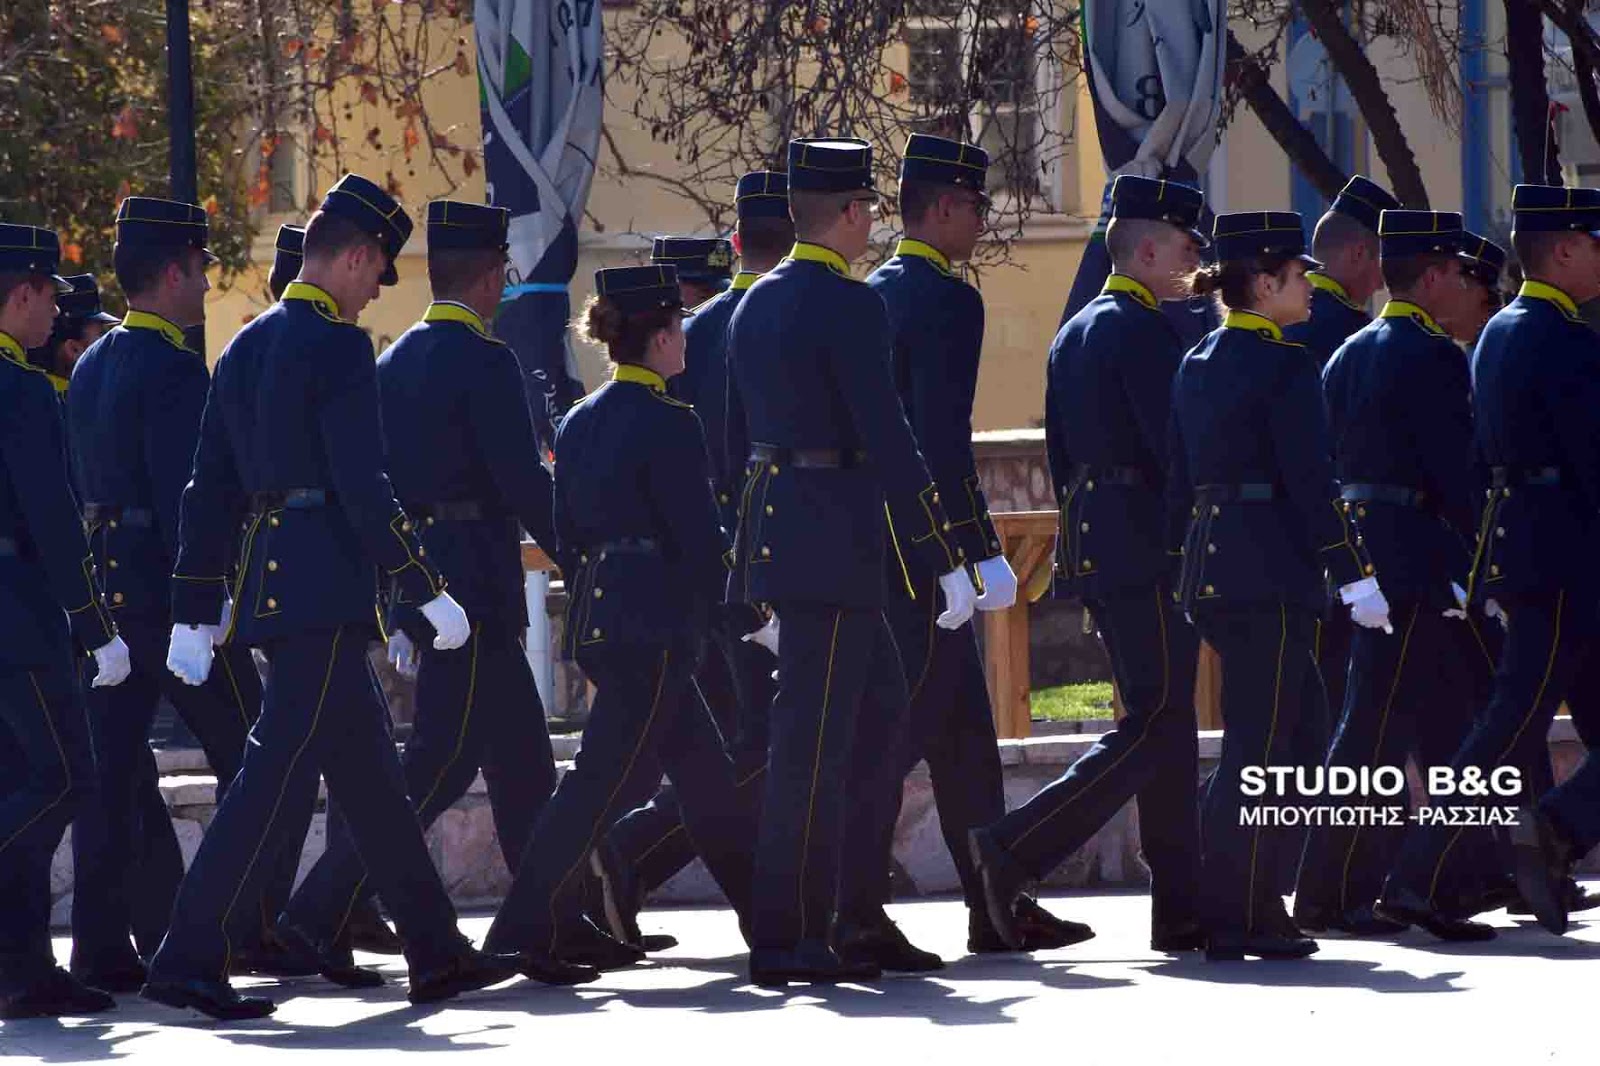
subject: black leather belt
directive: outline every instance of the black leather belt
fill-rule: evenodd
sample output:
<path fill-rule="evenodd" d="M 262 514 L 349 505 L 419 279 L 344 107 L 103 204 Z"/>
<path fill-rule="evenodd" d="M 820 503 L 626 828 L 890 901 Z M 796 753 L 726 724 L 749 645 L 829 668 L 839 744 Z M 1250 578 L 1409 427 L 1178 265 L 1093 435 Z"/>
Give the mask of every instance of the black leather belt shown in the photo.
<path fill-rule="evenodd" d="M 659 543 L 652 538 L 619 538 L 601 543 L 588 550 L 585 554 L 603 555 L 613 553 L 654 554 L 661 552 Z"/>
<path fill-rule="evenodd" d="M 1425 492 L 1401 486 L 1375 483 L 1348 483 L 1342 486 L 1340 495 L 1343 500 L 1352 502 L 1379 503 L 1422 508 L 1429 506 L 1429 498 Z"/>
<path fill-rule="evenodd" d="M 1090 466 L 1086 464 L 1075 464 L 1073 478 L 1074 485 L 1091 483 L 1137 488 L 1153 488 L 1153 482 L 1141 468 L 1129 466 Z"/>
<path fill-rule="evenodd" d="M 322 507 L 334 501 L 336 497 L 332 491 L 319 488 L 299 488 L 283 490 L 266 490 L 253 493 L 251 497 L 251 511 L 256 512 L 279 509 L 312 509 Z"/>
<path fill-rule="evenodd" d="M 457 500 L 422 504 L 408 504 L 403 506 L 408 515 L 438 521 L 479 521 L 486 517 L 486 510 L 479 500 Z"/>
<path fill-rule="evenodd" d="M 20 555 L 19 543 L 13 538 L 0 536 L 0 557 L 10 557 Z"/>
<path fill-rule="evenodd" d="M 1279 497 L 1278 487 L 1270 483 L 1242 483 L 1238 484 L 1215 484 L 1196 486 L 1195 497 L 1197 503 L 1211 504 L 1253 502 L 1270 502 Z"/>
<path fill-rule="evenodd" d="M 88 503 L 83 506 L 83 517 L 88 523 L 115 522 L 135 528 L 152 528 L 156 522 L 153 509 L 101 503 Z"/>
<path fill-rule="evenodd" d="M 1517 486 L 1537 486 L 1541 487 L 1558 486 L 1562 483 L 1561 470 L 1556 467 L 1522 468 L 1497 466 L 1491 468 L 1492 486 L 1498 488 Z"/>
<path fill-rule="evenodd" d="M 789 448 L 757 443 L 753 445 L 749 458 L 753 462 L 767 463 L 798 468 L 827 469 L 848 469 L 861 466 L 865 463 L 867 456 L 865 451 L 846 449 L 814 448 Z"/>

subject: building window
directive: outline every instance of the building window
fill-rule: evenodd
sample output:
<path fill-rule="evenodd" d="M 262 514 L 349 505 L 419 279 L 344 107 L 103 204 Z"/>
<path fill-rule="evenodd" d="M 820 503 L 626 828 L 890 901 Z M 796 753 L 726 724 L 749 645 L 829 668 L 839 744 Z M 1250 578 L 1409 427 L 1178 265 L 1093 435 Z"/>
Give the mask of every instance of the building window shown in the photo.
<path fill-rule="evenodd" d="M 992 196 L 1028 199 L 1048 208 L 1046 191 L 1064 140 L 1045 120 L 1043 103 L 1049 96 L 1041 48 L 1024 17 L 988 14 L 980 21 L 967 0 L 910 0 L 903 36 L 908 49 L 908 86 L 911 106 L 922 116 L 911 122 L 918 130 L 971 140 L 986 149 L 992 159 L 987 182 Z"/>

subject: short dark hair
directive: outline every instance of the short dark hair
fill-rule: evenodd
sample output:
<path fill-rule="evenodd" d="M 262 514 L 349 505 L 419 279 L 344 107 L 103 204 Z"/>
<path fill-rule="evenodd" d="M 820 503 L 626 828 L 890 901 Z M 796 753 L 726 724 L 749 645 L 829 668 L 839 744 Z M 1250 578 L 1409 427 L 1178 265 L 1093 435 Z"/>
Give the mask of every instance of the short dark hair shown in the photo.
<path fill-rule="evenodd" d="M 1312 253 L 1315 258 L 1327 262 L 1350 246 L 1360 244 L 1368 244 L 1376 251 L 1378 236 L 1363 223 L 1343 213 L 1330 211 L 1322 215 L 1315 228 L 1312 239 Z"/>
<path fill-rule="evenodd" d="M 788 253 L 795 242 L 796 234 L 794 222 L 790 218 L 766 217 L 757 216 L 738 220 L 737 228 L 743 255 L 766 259 L 778 258 Z"/>
<path fill-rule="evenodd" d="M 791 190 L 789 195 L 790 213 L 797 235 L 803 236 L 813 236 L 833 225 L 839 216 L 858 195 L 856 191 L 833 192 L 801 191 Z"/>
<path fill-rule="evenodd" d="M 380 241 L 344 216 L 318 211 L 308 221 L 304 238 L 303 249 L 304 258 L 322 261 L 336 257 L 351 248 L 363 244 L 370 247 L 381 255 L 385 253 Z"/>
<path fill-rule="evenodd" d="M 176 264 L 187 274 L 192 268 L 190 255 L 198 250 L 189 245 L 145 245 L 120 241 L 113 248 L 113 267 L 118 284 L 125 296 L 136 297 L 146 294 L 156 287 L 161 276 L 170 265 Z"/>
<path fill-rule="evenodd" d="M 1105 246 L 1114 266 L 1127 265 L 1143 240 L 1156 238 L 1164 230 L 1175 229 L 1170 224 L 1159 220 L 1134 218 L 1118 218 L 1110 220 L 1105 235 Z"/>
<path fill-rule="evenodd" d="M 906 179 L 901 181 L 899 188 L 899 209 L 902 220 L 907 223 L 914 223 L 922 221 L 938 202 L 940 196 L 953 191 L 953 186 L 914 179 Z"/>
<path fill-rule="evenodd" d="M 1515 231 L 1512 235 L 1512 245 L 1523 274 L 1539 273 L 1553 254 L 1556 247 L 1563 239 L 1572 235 L 1576 231 Z"/>
<path fill-rule="evenodd" d="M 35 288 L 41 288 L 48 283 L 45 276 L 25 271 L 12 271 L 10 272 L 0 272 L 0 310 L 4 309 L 14 292 L 25 286 L 31 286 Z"/>
<path fill-rule="evenodd" d="M 1201 267 L 1190 276 L 1190 286 L 1194 297 L 1214 295 L 1225 308 L 1250 310 L 1254 299 L 1253 282 L 1256 276 L 1263 274 L 1281 277 L 1286 267 L 1299 258 L 1295 253 L 1274 253 L 1245 259 L 1227 260 Z"/>
<path fill-rule="evenodd" d="M 429 247 L 427 255 L 428 274 L 433 297 L 437 300 L 452 300 L 458 298 L 475 284 L 488 272 L 505 264 L 505 253 L 498 249 L 469 248 L 441 248 Z"/>
<path fill-rule="evenodd" d="M 1415 287 L 1429 269 L 1437 266 L 1446 268 L 1457 259 L 1451 253 L 1428 252 L 1423 254 L 1385 257 L 1381 259 L 1381 268 L 1386 288 L 1393 294 L 1406 293 Z"/>

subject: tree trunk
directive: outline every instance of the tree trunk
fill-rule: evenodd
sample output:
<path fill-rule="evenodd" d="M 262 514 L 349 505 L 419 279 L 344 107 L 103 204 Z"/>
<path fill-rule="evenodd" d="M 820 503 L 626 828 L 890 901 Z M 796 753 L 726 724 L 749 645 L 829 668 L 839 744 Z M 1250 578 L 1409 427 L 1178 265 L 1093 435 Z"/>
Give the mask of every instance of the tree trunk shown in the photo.
<path fill-rule="evenodd" d="M 1239 87 L 1240 96 L 1292 162 L 1325 199 L 1331 200 L 1348 180 L 1348 176 L 1332 160 L 1271 85 L 1268 72 L 1247 52 L 1230 30 L 1227 42 L 1227 78 Z"/>
<path fill-rule="evenodd" d="M 1524 181 L 1545 184 L 1561 184 L 1558 152 L 1550 127 L 1550 106 L 1544 65 L 1542 14 L 1533 0 L 1504 0 L 1506 19 L 1505 46 L 1508 63 L 1513 128 Z"/>
<path fill-rule="evenodd" d="M 1429 200 L 1419 167 L 1377 70 L 1343 22 L 1342 5 L 1334 0 L 1301 0 L 1299 8 L 1326 51 L 1332 65 L 1344 82 L 1361 113 L 1371 134 L 1374 146 L 1387 171 L 1396 198 L 1408 208 L 1427 209 Z"/>

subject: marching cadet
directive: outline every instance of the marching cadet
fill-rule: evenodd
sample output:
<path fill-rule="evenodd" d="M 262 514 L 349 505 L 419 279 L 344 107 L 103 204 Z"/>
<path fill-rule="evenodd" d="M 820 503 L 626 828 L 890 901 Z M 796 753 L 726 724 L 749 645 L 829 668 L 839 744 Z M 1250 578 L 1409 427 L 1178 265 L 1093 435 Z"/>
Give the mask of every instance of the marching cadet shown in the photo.
<path fill-rule="evenodd" d="M 942 831 L 969 910 L 968 951 L 1010 950 L 989 916 L 966 836 L 971 829 L 994 822 L 1005 813 L 1002 772 L 987 685 L 972 625 L 944 630 L 933 623 L 938 610 L 938 572 L 917 555 L 904 560 L 915 596 L 907 589 L 899 558 L 889 561 L 886 612 L 909 689 L 908 719 L 897 727 L 903 738 L 893 755 L 859 745 L 850 774 L 853 816 L 846 829 L 837 946 L 846 961 L 867 961 L 887 971 L 921 972 L 942 967 L 940 956 L 913 946 L 885 912 L 894 830 L 899 814 L 905 774 L 926 759 Z M 886 304 L 891 328 L 893 375 L 903 407 L 945 507 L 954 538 L 984 589 L 975 606 L 980 610 L 1003 610 L 1015 602 L 1018 585 L 991 521 L 972 455 L 971 425 L 984 330 L 982 295 L 954 273 L 953 264 L 969 259 L 986 224 L 988 154 L 978 146 L 924 134 L 912 134 L 904 148 L 898 200 L 906 232 L 892 257 L 866 279 Z M 1026 898 L 1006 913 L 1029 950 L 1065 946 L 1093 935 L 1085 926 L 1060 921 Z"/>
<path fill-rule="evenodd" d="M 707 627 L 718 612 L 727 574 L 727 543 L 711 492 L 704 439 L 692 407 L 668 396 L 666 381 L 683 370 L 682 300 L 671 265 L 601 269 L 581 328 L 588 339 L 606 345 L 614 377 L 567 413 L 557 433 L 554 508 L 557 558 L 570 589 L 563 651 L 575 658 L 596 689 L 577 761 L 541 813 L 485 942 L 494 950 L 516 950 L 614 968 L 638 961 L 644 952 L 603 932 L 583 912 L 584 875 L 591 852 L 616 819 L 660 782 L 663 768 L 675 787 L 690 833 L 731 903 L 747 909 L 753 814 L 738 798 L 732 768 L 693 678 Z"/>
<path fill-rule="evenodd" d="M 1173 536 L 1184 525 L 1179 603 L 1221 660 L 1223 715 L 1227 723 L 1219 765 L 1203 801 L 1201 893 L 1210 960 L 1303 957 L 1317 951 L 1316 943 L 1300 934 L 1284 910 L 1277 873 L 1291 862 L 1280 854 L 1287 837 L 1270 825 L 1247 823 L 1249 813 L 1272 807 L 1271 792 L 1246 794 L 1243 771 L 1293 763 L 1291 741 L 1303 712 L 1326 713 L 1313 650 L 1315 625 L 1325 603 L 1324 569 L 1334 580 L 1357 625 L 1387 627 L 1388 608 L 1374 571 L 1339 505 L 1318 370 L 1303 346 L 1284 340 L 1283 327 L 1305 320 L 1310 294 L 1301 217 L 1289 211 L 1217 215 L 1213 234 L 1217 263 L 1195 273 L 1195 293 L 1215 293 L 1227 312 L 1224 324 L 1184 357 L 1173 385 L 1168 506 Z"/>
<path fill-rule="evenodd" d="M 1492 482 L 1482 514 L 1470 588 L 1472 601 L 1506 618 L 1506 633 L 1489 703 L 1450 764 L 1459 778 L 1487 780 L 1499 768 L 1528 767 L 1542 752 L 1552 717 L 1594 655 L 1600 605 L 1600 570 L 1592 550 L 1600 507 L 1600 438 L 1593 415 L 1600 401 L 1600 339 L 1584 324 L 1576 305 L 1600 297 L 1600 190 L 1520 184 L 1514 189 L 1512 242 L 1526 277 L 1515 299 L 1491 319 L 1477 342 L 1472 363 L 1473 409 L 1478 457 L 1489 469 Z M 1516 849 L 1518 888 L 1542 926 L 1559 935 L 1567 926 L 1570 864 L 1600 841 L 1600 757 L 1593 749 L 1573 774 L 1534 802 L 1533 782 L 1522 781 L 1517 824 L 1510 829 Z M 1381 895 L 1378 914 L 1421 926 L 1450 939 L 1488 939 L 1496 935 L 1490 926 L 1440 920 L 1453 868 L 1474 856 L 1477 831 L 1420 824 L 1411 829 Z M 1570 704 L 1582 734 L 1599 727 L 1597 705 L 1585 697 Z M 1508 803 L 1504 792 L 1483 798 L 1465 788 L 1451 803 Z"/>
<path fill-rule="evenodd" d="M 94 566 L 68 482 L 58 401 L 44 370 L 27 363 L 26 352 L 47 342 L 57 313 L 56 297 L 72 289 L 56 272 L 60 257 L 58 237 L 52 230 L 0 223 L 0 411 L 0 574 L 0 626 L 8 636 L 0 650 L 0 726 L 14 755 L 0 805 L 0 868 L 7 870 L 8 898 L 0 913 L 0 1019 L 76 1015 L 111 1009 L 111 995 L 82 983 L 55 965 L 50 935 L 50 866 L 63 833 L 93 792 L 93 753 L 74 663 L 77 648 L 92 649 L 96 665 L 94 687 L 115 687 L 130 674 L 128 651 L 95 585 Z"/>
<path fill-rule="evenodd" d="M 141 817 L 161 804 L 158 781 L 149 771 L 148 733 L 161 699 L 167 698 L 199 741 L 218 782 L 219 804 L 239 769 L 249 730 L 259 714 L 262 687 L 248 649 L 236 645 L 219 651 L 218 668 L 200 688 L 183 685 L 164 668 L 171 599 L 170 578 L 177 551 L 180 500 L 190 472 L 209 380 L 204 356 L 186 346 L 183 331 L 203 322 L 208 267 L 216 260 L 206 248 L 209 227 L 205 210 L 195 204 L 128 196 L 118 208 L 113 265 L 129 306 L 126 318 L 89 348 L 76 363 L 67 402 L 69 434 L 85 526 L 108 605 L 131 649 L 133 674 L 124 685 L 88 693 L 89 720 L 96 754 L 97 796 L 80 813 L 74 832 L 73 971 L 86 981 L 113 992 L 136 992 L 145 980 L 145 966 L 129 941 L 139 894 L 160 894 L 150 904 L 169 914 L 183 868 L 170 818 Z M 272 916 L 257 910 L 257 928 L 243 951 L 255 967 L 270 964 L 262 941 Z M 134 870 L 138 855 L 161 854 L 177 868 Z M 298 853 L 288 858 L 287 876 L 292 879 Z M 308 821 L 313 793 L 302 804 Z"/>
<path fill-rule="evenodd" d="M 778 264 L 794 244 L 794 227 L 788 213 L 787 177 L 783 172 L 756 171 L 743 175 L 736 186 L 736 228 L 732 239 L 741 264 L 728 289 L 697 307 L 685 322 L 685 370 L 668 382 L 668 394 L 692 405 L 700 419 L 709 449 L 711 477 L 725 530 L 737 529 L 736 482 L 749 449 L 743 437 L 743 411 L 731 386 L 727 362 L 727 338 L 730 319 L 751 284 Z M 668 783 L 648 803 L 623 817 L 591 855 L 591 869 L 600 881 L 604 914 L 611 934 L 619 940 L 644 944 L 654 950 L 672 946 L 671 937 L 641 935 L 635 917 L 646 895 L 693 861 L 697 852 L 684 827 L 673 789 Z M 732 757 L 740 789 L 757 787 L 765 768 L 767 743 L 765 723 L 773 692 L 771 651 L 735 632 L 736 626 L 716 625 L 697 679 Z M 734 444 L 728 445 L 728 430 L 736 430 Z"/>
<path fill-rule="evenodd" d="M 1084 599 L 1108 654 L 1126 715 L 1098 744 L 1024 805 L 972 835 L 998 928 L 1013 943 L 1017 932 L 1005 919 L 1023 883 L 1041 878 L 1093 835 L 1130 798 L 1137 797 L 1142 851 L 1152 874 L 1152 950 L 1171 952 L 1204 949 L 1203 917 L 1193 891 L 1200 873 L 1196 788 L 1198 758 L 1193 700 L 1198 641 L 1174 598 L 1163 499 L 1173 377 L 1183 356 L 1180 338 L 1159 304 L 1189 298 L 1188 279 L 1200 262 L 1202 194 L 1188 186 L 1125 175 L 1114 184 L 1107 244 L 1114 268 L 1101 294 L 1064 325 L 1051 348 L 1046 390 L 1046 441 L 1060 512 L 1056 570 L 1068 589 Z"/>
<path fill-rule="evenodd" d="M 72 291 L 57 296 L 58 313 L 45 345 L 29 353 L 30 363 L 43 369 L 58 394 L 65 397 L 74 365 L 86 349 L 120 320 L 103 310 L 97 280 L 92 273 L 64 277 L 65 282 L 72 286 Z"/>
<path fill-rule="evenodd" d="M 1461 216 L 1448 212 L 1385 210 L 1379 220 L 1383 277 L 1389 297 L 1377 320 L 1342 345 L 1322 373 L 1343 506 L 1382 576 L 1396 632 L 1360 628 L 1353 637 L 1346 701 L 1328 758 L 1329 767 L 1402 767 L 1411 756 L 1422 766 L 1448 763 L 1488 694 L 1492 665 L 1465 613 L 1465 589 L 1476 533 L 1477 480 L 1472 464 L 1471 385 L 1467 358 L 1441 324 L 1469 322 L 1483 302 L 1483 287 L 1466 282 Z M 1399 833 L 1353 820 L 1309 832 L 1295 894 L 1294 921 L 1304 932 L 1338 931 L 1357 936 L 1398 933 L 1404 926 L 1372 913 Z"/>
<path fill-rule="evenodd" d="M 673 236 L 654 237 L 650 265 L 672 265 L 677 272 L 681 297 L 686 308 L 693 309 L 726 291 L 733 275 L 734 249 L 729 239 Z"/>
<path fill-rule="evenodd" d="M 554 547 L 550 477 L 538 461 L 532 421 L 514 354 L 488 331 L 504 286 L 509 213 L 503 208 L 440 200 L 427 205 L 428 267 L 434 303 L 378 360 L 377 373 L 387 469 L 407 515 L 421 523 L 420 540 L 429 557 L 450 574 L 452 593 L 472 618 L 471 636 L 462 648 L 440 650 L 415 643 L 428 629 L 402 586 L 391 603 L 389 658 L 401 674 L 416 679 L 416 719 L 402 762 L 409 794 L 424 830 L 464 794 L 482 768 L 503 856 L 514 869 L 537 815 L 555 786 L 555 766 L 545 716 L 522 644 L 528 623 L 521 556 L 521 531 L 526 528 L 541 545 Z M 365 869 L 352 841 L 336 838 L 299 886 L 282 919 L 299 935 L 349 966 L 348 953 L 338 947 L 352 903 L 370 892 Z M 523 971 L 556 983 L 576 983 L 598 975 L 529 954 Z"/>
<path fill-rule="evenodd" d="M 834 925 L 843 811 L 854 744 L 868 751 L 887 751 L 908 699 L 904 672 L 885 616 L 885 551 L 919 556 L 919 566 L 937 575 L 946 608 L 934 623 L 952 631 L 970 619 L 976 595 L 941 500 L 900 405 L 891 371 L 894 338 L 883 301 L 874 290 L 849 276 L 849 263 L 867 250 L 877 198 L 872 186 L 870 144 L 854 139 L 798 139 L 788 145 L 790 208 L 798 239 L 789 257 L 751 287 L 733 315 L 729 340 L 729 367 L 743 407 L 750 448 L 729 598 L 734 603 L 769 603 L 782 622 L 777 692 L 769 721 L 769 757 L 756 858 L 750 974 L 758 984 L 874 978 L 875 964 L 843 961 L 828 942 Z M 897 566 L 898 577 L 913 595 L 909 567 Z"/>
<path fill-rule="evenodd" d="M 359 850 L 405 941 L 412 1003 L 432 1002 L 503 980 L 518 972 L 518 960 L 480 956 L 465 940 L 411 810 L 383 704 L 366 659 L 368 641 L 378 637 L 376 576 L 379 568 L 416 603 L 436 633 L 437 650 L 461 647 L 472 629 L 398 503 L 383 470 L 372 343 L 353 320 L 397 276 L 394 263 L 413 226 L 404 210 L 379 185 L 348 174 L 329 191 L 306 229 L 304 266 L 279 303 L 247 324 L 225 349 L 210 385 L 191 477 L 182 503 L 168 667 L 189 685 L 205 683 L 215 644 L 235 640 L 264 652 L 272 678 L 242 766 L 181 885 L 171 928 L 151 964 L 144 997 L 229 1020 L 265 1016 L 275 1008 L 269 999 L 240 997 L 227 982 L 231 953 L 248 923 L 246 901 L 261 890 L 263 857 L 278 853 L 291 829 L 282 809 L 285 798 L 313 785 L 319 769 L 345 814 Z M 242 544 L 237 534 L 240 515 L 249 515 Z M 224 579 L 231 567 L 237 571 L 230 594 Z"/>
<path fill-rule="evenodd" d="M 289 283 L 298 276 L 303 262 L 304 228 L 290 224 L 282 224 L 275 238 L 274 257 L 268 280 L 269 290 L 274 301 L 280 300 Z"/>
<path fill-rule="evenodd" d="M 1463 267 L 1463 277 L 1476 298 L 1469 301 L 1462 319 L 1457 322 L 1441 320 L 1439 324 L 1445 328 L 1457 342 L 1471 349 L 1491 317 L 1505 305 L 1506 298 L 1501 288 L 1501 276 L 1506 260 L 1506 251 L 1499 244 L 1471 231 L 1463 230 L 1460 257 Z"/>

